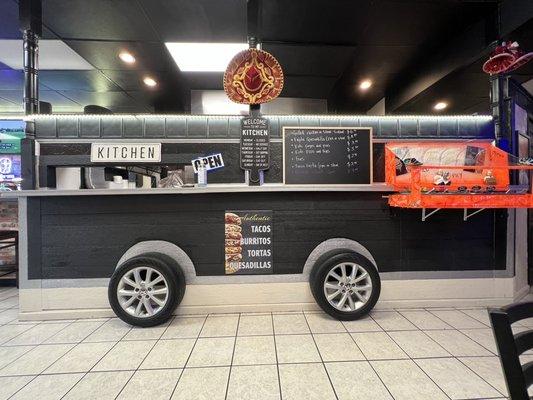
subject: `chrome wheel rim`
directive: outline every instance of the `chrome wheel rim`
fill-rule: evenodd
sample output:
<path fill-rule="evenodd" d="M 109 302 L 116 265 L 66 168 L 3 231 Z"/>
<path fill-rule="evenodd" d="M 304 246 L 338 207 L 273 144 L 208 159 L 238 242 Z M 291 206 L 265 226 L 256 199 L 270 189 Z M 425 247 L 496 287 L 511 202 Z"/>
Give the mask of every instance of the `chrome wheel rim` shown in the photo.
<path fill-rule="evenodd" d="M 169 288 L 166 280 L 162 274 L 153 268 L 147 266 L 145 267 L 137 267 L 125 273 L 120 280 L 117 290 L 117 295 L 118 301 L 123 310 L 134 317 L 141 318 L 145 318 L 153 316 L 162 310 L 168 301 Z"/>
<path fill-rule="evenodd" d="M 357 310 L 366 304 L 370 298 L 372 293 L 372 282 L 369 274 L 367 270 L 358 264 L 351 262 L 343 262 L 332 267 L 326 276 L 324 282 L 324 293 L 328 303 L 336 309 L 345 312 L 349 312 Z"/>

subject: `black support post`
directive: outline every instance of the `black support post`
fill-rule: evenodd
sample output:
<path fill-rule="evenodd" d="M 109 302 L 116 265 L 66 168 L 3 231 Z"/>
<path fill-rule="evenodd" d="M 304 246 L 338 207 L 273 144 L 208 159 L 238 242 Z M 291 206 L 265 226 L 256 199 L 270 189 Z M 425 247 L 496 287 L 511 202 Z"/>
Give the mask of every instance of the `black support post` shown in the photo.
<path fill-rule="evenodd" d="M 19 15 L 20 29 L 23 34 L 23 58 L 24 80 L 24 110 L 26 115 L 37 114 L 39 111 L 38 74 L 38 53 L 39 49 L 38 44 L 39 38 L 42 34 L 42 9 L 41 0 L 19 0 Z"/>
<path fill-rule="evenodd" d="M 260 0 L 247 0 L 247 39 L 249 48 L 254 49 L 258 47 L 260 43 L 260 22 L 261 4 Z M 260 116 L 260 104 L 255 105 L 250 105 L 249 110 L 249 116 Z"/>
<path fill-rule="evenodd" d="M 38 114 L 39 112 L 38 74 L 38 36 L 30 30 L 23 32 L 23 43 L 24 51 L 23 49 L 24 73 L 24 110 L 26 115 Z"/>
<path fill-rule="evenodd" d="M 38 43 L 39 39 L 42 35 L 42 7 L 41 0 L 19 0 L 19 17 L 20 29 L 23 34 L 23 58 L 24 80 L 24 95 L 23 99 L 24 111 L 26 115 L 39 114 L 39 108 L 38 55 L 39 50 Z M 38 185 L 37 180 L 37 176 L 36 145 L 33 134 L 33 125 L 30 130 L 27 125 L 26 132 L 26 138 L 21 140 L 22 181 L 21 185 L 23 190 L 36 189 Z"/>
<path fill-rule="evenodd" d="M 497 146 L 509 152 L 512 152 L 512 138 L 511 115 L 511 99 L 509 95 L 509 76 L 505 75 L 495 75 L 490 77 L 490 105 L 495 127 L 495 137 Z"/>

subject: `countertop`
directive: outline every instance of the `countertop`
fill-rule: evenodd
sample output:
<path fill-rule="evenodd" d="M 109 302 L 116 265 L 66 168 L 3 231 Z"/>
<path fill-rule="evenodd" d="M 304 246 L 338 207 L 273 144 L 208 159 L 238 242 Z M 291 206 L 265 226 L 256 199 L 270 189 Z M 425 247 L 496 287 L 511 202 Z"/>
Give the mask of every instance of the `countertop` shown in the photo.
<path fill-rule="evenodd" d="M 59 196 L 91 196 L 114 195 L 153 195 L 176 194 L 184 195 L 189 194 L 218 193 L 226 193 L 241 192 L 245 193 L 264 192 L 393 192 L 391 187 L 382 183 L 376 183 L 369 185 L 295 185 L 273 184 L 265 184 L 261 186 L 249 186 L 245 184 L 210 184 L 205 187 L 171 188 L 131 189 L 91 189 L 69 190 L 46 189 L 5 192 L 1 192 L 0 197 L 3 198 Z"/>

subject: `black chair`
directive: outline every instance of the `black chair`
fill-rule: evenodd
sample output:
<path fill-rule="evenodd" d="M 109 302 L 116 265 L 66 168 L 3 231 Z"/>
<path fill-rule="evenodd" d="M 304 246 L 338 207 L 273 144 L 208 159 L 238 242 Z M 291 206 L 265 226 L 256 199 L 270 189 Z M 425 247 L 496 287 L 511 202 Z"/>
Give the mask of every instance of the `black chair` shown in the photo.
<path fill-rule="evenodd" d="M 525 352 L 533 348 L 533 330 L 524 331 L 514 335 L 510 325 L 516 322 L 524 319 L 533 317 L 533 302 L 521 303 L 513 304 L 497 309 L 489 309 L 489 314 L 504 374 L 509 395 L 511 400 L 529 400 L 528 391 L 528 387 L 533 385 L 533 361 L 525 364 L 521 366 L 519 356 Z"/>

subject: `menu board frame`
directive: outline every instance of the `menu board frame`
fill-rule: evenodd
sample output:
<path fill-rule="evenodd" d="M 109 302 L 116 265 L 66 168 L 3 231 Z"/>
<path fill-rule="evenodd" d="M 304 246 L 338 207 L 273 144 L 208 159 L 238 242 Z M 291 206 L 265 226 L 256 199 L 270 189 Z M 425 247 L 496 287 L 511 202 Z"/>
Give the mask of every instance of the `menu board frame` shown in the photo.
<path fill-rule="evenodd" d="M 301 185 L 328 186 L 335 185 L 335 186 L 362 187 L 368 186 L 374 184 L 373 175 L 373 131 L 372 127 L 358 126 L 282 126 L 282 146 L 283 168 L 283 185 L 287 184 L 286 181 L 287 168 L 285 156 L 286 130 L 290 129 L 307 130 L 365 130 L 369 132 L 369 183 L 359 184 L 361 183 L 297 183 Z"/>

